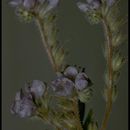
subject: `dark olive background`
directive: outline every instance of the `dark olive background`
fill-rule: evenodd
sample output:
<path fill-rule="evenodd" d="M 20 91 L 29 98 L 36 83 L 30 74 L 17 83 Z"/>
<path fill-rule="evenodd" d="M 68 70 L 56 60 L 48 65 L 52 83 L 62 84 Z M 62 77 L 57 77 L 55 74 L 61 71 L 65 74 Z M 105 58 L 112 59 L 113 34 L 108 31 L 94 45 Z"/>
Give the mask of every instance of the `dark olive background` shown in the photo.
<path fill-rule="evenodd" d="M 25 81 L 30 80 L 37 79 L 48 82 L 54 78 L 55 76 L 54 72 L 53 72 L 42 44 L 40 35 L 38 30 L 34 23 L 26 24 L 19 21 L 17 17 L 14 13 L 14 9 L 11 8 L 8 3 L 8 0 L 3 0 L 2 3 L 2 66 L 2 126 L 2 130 L 44 130 L 45 126 L 42 122 L 37 120 L 21 119 L 14 116 L 10 114 L 10 105 L 16 93 L 20 88 L 24 86 Z M 104 81 L 103 77 L 105 68 L 105 62 L 102 49 L 104 44 L 104 39 L 103 30 L 101 25 L 90 25 L 85 19 L 82 13 L 78 9 L 75 4 L 74 0 L 62 0 L 60 7 L 58 9 L 58 23 L 60 31 L 60 39 L 66 50 L 69 50 L 70 54 L 66 59 L 68 64 L 74 64 L 86 67 L 87 73 L 94 83 L 94 95 L 90 102 L 87 105 L 87 111 L 91 108 L 93 108 L 95 113 L 96 118 L 100 125 L 104 111 L 105 103 L 102 97 L 102 92 L 104 85 Z M 115 103 L 114 103 L 108 127 L 108 130 L 128 130 L 128 67 L 126 63 L 123 67 L 119 83 L 118 84 L 119 95 Z M 121 11 L 123 15 L 127 15 L 127 0 L 122 0 Z M 124 55 L 127 57 L 127 44 L 120 47 Z"/>

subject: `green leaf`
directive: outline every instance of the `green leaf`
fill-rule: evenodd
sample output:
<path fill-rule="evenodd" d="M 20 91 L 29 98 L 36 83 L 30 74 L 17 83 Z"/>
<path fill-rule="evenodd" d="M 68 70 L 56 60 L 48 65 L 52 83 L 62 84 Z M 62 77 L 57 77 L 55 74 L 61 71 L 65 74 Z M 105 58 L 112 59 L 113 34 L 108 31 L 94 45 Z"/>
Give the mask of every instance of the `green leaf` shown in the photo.
<path fill-rule="evenodd" d="M 115 52 L 112 59 L 112 65 L 113 71 L 119 71 L 122 66 L 125 62 L 125 58 L 123 57 L 119 51 L 115 51 Z"/>
<path fill-rule="evenodd" d="M 93 92 L 92 88 L 88 87 L 90 88 L 87 88 L 79 92 L 78 93 L 78 97 L 81 102 L 85 103 L 89 101 L 92 96 Z"/>
<path fill-rule="evenodd" d="M 118 93 L 117 86 L 115 84 L 112 88 L 112 101 L 114 102 L 116 100 Z"/>
<path fill-rule="evenodd" d="M 118 86 L 114 85 L 112 87 L 112 101 L 114 102 L 116 100 L 118 93 L 117 87 Z M 108 88 L 104 88 L 104 90 L 103 95 L 106 102 L 107 102 L 108 98 L 108 91 L 109 89 Z"/>
<path fill-rule="evenodd" d="M 108 98 L 108 93 L 107 95 L 108 89 L 106 88 L 104 88 L 103 93 L 104 100 L 107 102 Z"/>
<path fill-rule="evenodd" d="M 98 126 L 97 122 L 94 120 L 94 114 L 92 109 L 90 109 L 87 116 L 83 125 L 84 130 L 97 130 Z"/>
<path fill-rule="evenodd" d="M 88 129 L 86 130 L 97 130 L 97 126 L 96 123 L 93 122 L 88 125 Z"/>

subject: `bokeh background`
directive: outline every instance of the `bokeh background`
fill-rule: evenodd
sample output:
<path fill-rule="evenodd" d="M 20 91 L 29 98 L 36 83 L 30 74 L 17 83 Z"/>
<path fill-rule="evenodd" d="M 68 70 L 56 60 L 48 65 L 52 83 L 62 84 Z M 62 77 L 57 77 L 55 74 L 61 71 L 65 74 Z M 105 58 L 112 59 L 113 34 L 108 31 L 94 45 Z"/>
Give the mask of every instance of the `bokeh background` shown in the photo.
<path fill-rule="evenodd" d="M 37 79 L 48 82 L 52 80 L 55 76 L 54 72 L 53 72 L 42 44 L 38 29 L 34 23 L 26 24 L 19 21 L 17 17 L 14 13 L 14 9 L 8 5 L 9 0 L 2 0 L 2 130 L 44 130 L 46 127 L 43 122 L 35 120 L 23 119 L 18 118 L 10 114 L 10 104 L 14 98 L 15 94 L 20 88 L 24 86 L 25 81 L 30 80 Z M 58 26 L 60 31 L 59 34 L 61 43 L 64 44 L 65 49 L 69 51 L 69 54 L 66 59 L 67 63 L 72 65 L 74 64 L 86 67 L 87 73 L 94 83 L 94 95 L 90 102 L 87 105 L 87 111 L 91 108 L 93 108 L 95 113 L 96 118 L 100 125 L 104 110 L 105 104 L 104 100 L 102 96 L 102 92 L 104 85 L 104 81 L 103 77 L 105 68 L 105 61 L 103 55 L 103 51 L 104 39 L 103 30 L 101 25 L 90 25 L 85 19 L 82 13 L 78 9 L 75 4 L 74 0 L 62 0 L 60 7 L 58 9 Z M 114 103 L 108 127 L 108 130 L 128 130 L 128 66 L 126 63 L 123 67 L 119 83 L 118 84 L 119 95 L 115 103 Z M 127 6 L 128 0 L 122 0 L 122 4 L 121 9 L 122 14 L 126 15 L 128 7 Z M 126 43 L 121 47 L 123 54 L 127 57 L 128 52 L 127 48 L 128 44 Z"/>

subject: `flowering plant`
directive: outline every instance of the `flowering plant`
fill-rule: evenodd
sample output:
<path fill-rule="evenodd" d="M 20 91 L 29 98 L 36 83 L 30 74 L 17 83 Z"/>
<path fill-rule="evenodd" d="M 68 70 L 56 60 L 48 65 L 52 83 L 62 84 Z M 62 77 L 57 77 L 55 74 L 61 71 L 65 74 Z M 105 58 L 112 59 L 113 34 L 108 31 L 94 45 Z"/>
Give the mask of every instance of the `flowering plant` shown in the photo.
<path fill-rule="evenodd" d="M 119 1 L 115 0 L 87 0 L 84 2 L 79 1 L 75 2 L 75 6 L 82 12 L 83 12 L 88 21 L 92 24 L 102 24 L 104 29 L 104 33 L 106 38 L 106 44 L 104 48 L 104 55 L 107 62 L 106 66 L 105 81 L 105 86 L 103 93 L 106 103 L 106 108 L 104 117 L 100 128 L 97 121 L 91 108 L 86 118 L 85 113 L 86 104 L 93 95 L 93 82 L 89 76 L 88 76 L 85 68 L 74 65 L 66 65 L 65 58 L 66 52 L 59 41 L 57 37 L 58 30 L 56 23 L 56 9 L 60 4 L 61 0 L 12 0 L 10 3 L 11 6 L 15 8 L 16 15 L 25 22 L 29 22 L 34 21 L 38 27 L 40 32 L 43 44 L 48 55 L 48 58 L 57 77 L 49 83 L 44 82 L 39 80 L 33 80 L 25 83 L 24 89 L 22 88 L 17 92 L 14 100 L 11 106 L 11 113 L 21 118 L 32 118 L 36 117 L 42 120 L 47 124 L 53 127 L 58 130 L 106 130 L 110 114 L 112 110 L 112 105 L 115 100 L 117 96 L 117 82 L 120 75 L 120 71 L 123 64 L 125 63 L 126 59 L 121 53 L 119 47 L 124 41 L 124 35 L 121 29 L 124 24 L 127 20 L 119 16 L 118 13 Z"/>

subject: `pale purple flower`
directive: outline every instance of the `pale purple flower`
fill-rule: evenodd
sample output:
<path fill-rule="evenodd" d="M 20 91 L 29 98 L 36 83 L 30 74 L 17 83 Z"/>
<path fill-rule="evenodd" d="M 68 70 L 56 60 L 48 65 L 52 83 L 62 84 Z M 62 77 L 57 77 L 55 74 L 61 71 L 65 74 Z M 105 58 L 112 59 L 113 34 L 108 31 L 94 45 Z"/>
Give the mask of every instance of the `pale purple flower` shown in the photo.
<path fill-rule="evenodd" d="M 13 0 L 9 3 L 13 6 L 16 7 L 22 7 L 27 10 L 29 10 L 35 7 L 36 6 L 47 4 L 45 7 L 43 5 L 42 7 L 46 9 L 44 9 L 44 13 L 46 13 L 57 6 L 59 2 L 59 0 Z"/>
<path fill-rule="evenodd" d="M 43 13 L 45 14 L 56 7 L 58 5 L 59 1 L 60 0 L 46 0 L 46 1 L 48 4 L 45 9 Z"/>
<path fill-rule="evenodd" d="M 26 9 L 28 10 L 34 7 L 37 1 L 38 3 L 38 0 L 37 0 L 13 0 L 9 3 L 13 6 L 16 7 L 20 7 L 21 6 Z"/>
<path fill-rule="evenodd" d="M 73 92 L 74 87 L 74 83 L 70 80 L 68 78 L 62 77 L 58 77 L 56 80 L 52 81 L 52 82 L 51 86 L 53 90 L 56 94 L 56 95 L 61 96 L 71 96 Z"/>
<path fill-rule="evenodd" d="M 77 5 L 79 9 L 83 12 L 87 12 L 89 9 L 89 5 L 85 3 L 81 2 L 77 2 Z"/>
<path fill-rule="evenodd" d="M 83 12 L 86 12 L 91 10 L 98 9 L 100 7 L 101 3 L 101 1 L 99 0 L 86 0 L 86 3 L 82 2 L 77 2 L 77 5 L 79 9 Z"/>
<path fill-rule="evenodd" d="M 90 4 L 90 8 L 93 9 L 98 9 L 100 7 L 101 1 L 99 0 L 91 0 L 89 4 Z"/>
<path fill-rule="evenodd" d="M 32 9 L 30 8 L 34 7 L 36 0 L 24 0 L 23 2 L 23 6 L 27 9 Z"/>
<path fill-rule="evenodd" d="M 73 66 L 71 66 L 67 67 L 64 71 L 64 75 L 69 78 L 74 79 L 75 79 L 75 78 L 78 73 L 78 72 L 77 68 Z"/>
<path fill-rule="evenodd" d="M 11 106 L 11 113 L 16 115 L 22 118 L 31 117 L 35 111 L 36 109 L 36 108 L 31 98 L 30 97 L 30 96 L 24 94 L 22 90 L 18 92 L 17 91 L 15 99 Z"/>
<path fill-rule="evenodd" d="M 49 5 L 53 7 L 56 7 L 59 2 L 59 0 L 47 0 L 49 1 Z"/>
<path fill-rule="evenodd" d="M 116 0 L 106 0 L 107 2 L 107 4 L 109 7 L 113 5 Z"/>
<path fill-rule="evenodd" d="M 89 84 L 90 86 L 91 81 L 90 80 L 86 74 L 84 68 L 83 69 L 79 71 L 76 67 L 72 66 L 68 66 L 67 69 L 66 67 L 63 73 L 62 78 L 64 76 L 69 79 L 74 83 L 75 87 L 78 91 L 80 91 L 88 87 Z"/>
<path fill-rule="evenodd" d="M 76 89 L 81 91 L 81 90 L 85 89 L 88 85 L 88 76 L 84 73 L 79 73 L 76 77 L 75 81 L 75 85 Z"/>
<path fill-rule="evenodd" d="M 22 4 L 22 0 L 13 0 L 9 3 L 13 6 L 18 6 Z"/>
<path fill-rule="evenodd" d="M 34 80 L 30 83 L 26 83 L 25 86 L 25 90 L 27 93 L 34 94 L 32 95 L 36 98 L 39 98 L 43 96 L 44 92 L 45 92 L 46 86 L 42 81 L 38 80 Z"/>

